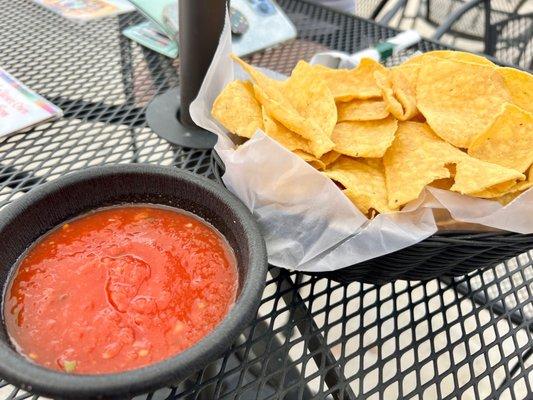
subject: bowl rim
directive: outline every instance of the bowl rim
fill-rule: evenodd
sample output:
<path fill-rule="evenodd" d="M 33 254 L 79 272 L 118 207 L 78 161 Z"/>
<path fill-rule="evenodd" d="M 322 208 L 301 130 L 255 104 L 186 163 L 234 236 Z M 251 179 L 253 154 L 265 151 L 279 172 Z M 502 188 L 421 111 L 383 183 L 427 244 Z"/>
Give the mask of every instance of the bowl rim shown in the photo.
<path fill-rule="evenodd" d="M 147 164 L 122 164 L 120 165 L 93 167 L 67 174 L 57 179 L 39 186 L 0 210 L 0 230 L 13 223 L 17 214 L 23 213 L 25 209 L 44 197 L 65 187 L 85 180 L 110 177 L 125 174 L 156 174 L 174 178 L 201 187 L 214 197 L 227 204 L 237 217 L 248 240 L 249 263 L 247 276 L 241 287 L 241 293 L 233 306 L 220 323 L 206 336 L 193 346 L 178 354 L 159 362 L 136 369 L 117 373 L 94 375 L 72 375 L 48 369 L 26 360 L 12 348 L 11 344 L 0 341 L 0 376 L 24 390 L 36 392 L 43 395 L 76 398 L 84 398 L 98 396 L 118 396 L 139 394 L 185 378 L 198 369 L 197 365 L 205 365 L 219 357 L 233 342 L 256 314 L 265 285 L 267 271 L 268 267 L 265 244 L 255 220 L 249 211 L 235 196 L 220 185 L 204 177 L 172 167 L 166 167 Z M 2 290 L 0 301 L 0 320 L 3 325 L 3 311 L 4 294 Z"/>

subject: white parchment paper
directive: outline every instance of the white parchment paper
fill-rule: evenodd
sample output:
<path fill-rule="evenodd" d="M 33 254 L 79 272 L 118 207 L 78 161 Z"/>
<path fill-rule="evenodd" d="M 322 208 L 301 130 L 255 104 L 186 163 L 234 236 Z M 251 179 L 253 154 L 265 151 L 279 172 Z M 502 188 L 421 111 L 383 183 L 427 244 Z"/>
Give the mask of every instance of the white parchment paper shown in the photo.
<path fill-rule="evenodd" d="M 231 37 L 227 21 L 216 53 L 198 96 L 190 108 L 191 116 L 198 125 L 218 135 L 218 142 L 215 148 L 227 168 L 223 180 L 227 188 L 243 201 L 257 219 L 266 240 L 269 262 L 280 267 L 305 271 L 331 271 L 402 249 L 421 241 L 438 230 L 433 211 L 439 209 L 447 209 L 453 220 L 521 233 L 533 233 L 533 188 L 527 191 L 505 207 L 494 201 L 474 198 L 435 188 L 426 188 L 419 198 L 406 206 L 401 212 L 380 215 L 369 221 L 343 194 L 332 181 L 258 130 L 252 138 L 237 148 L 232 137 L 211 115 L 212 104 L 228 82 L 247 76 L 231 61 Z M 264 71 L 275 77 L 277 73 Z"/>

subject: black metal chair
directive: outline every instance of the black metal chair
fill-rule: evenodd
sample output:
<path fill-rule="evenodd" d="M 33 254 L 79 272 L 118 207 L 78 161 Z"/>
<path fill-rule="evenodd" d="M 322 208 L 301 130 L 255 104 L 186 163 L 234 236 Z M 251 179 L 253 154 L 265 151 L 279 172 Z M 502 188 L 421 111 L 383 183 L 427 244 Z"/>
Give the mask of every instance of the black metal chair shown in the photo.
<path fill-rule="evenodd" d="M 529 13 L 522 15 L 518 15 L 490 26 L 489 35 L 489 47 L 486 52 L 501 60 L 511 60 L 512 64 L 517 65 L 523 69 L 533 70 L 533 13 Z"/>
<path fill-rule="evenodd" d="M 509 60 L 513 64 L 528 70 L 533 70 L 533 13 L 530 13 L 522 15 L 518 15 L 502 21 L 490 26 L 489 33 L 488 49 L 486 49 L 486 53 L 492 55 L 496 58 L 505 61 Z"/>
<path fill-rule="evenodd" d="M 356 2 L 356 15 L 365 18 L 376 20 L 377 17 L 382 11 L 389 1 L 389 0 L 360 0 Z"/>
<path fill-rule="evenodd" d="M 487 21 L 491 24 L 507 19 L 520 13 L 519 12 L 527 0 L 447 0 L 426 0 L 424 12 L 426 20 L 435 27 L 440 27 L 451 21 L 450 32 L 466 38 L 479 39 L 484 39 L 486 36 Z"/>
<path fill-rule="evenodd" d="M 435 32 L 432 39 L 441 41 L 446 34 L 459 35 L 464 32 L 465 37 L 475 38 L 482 32 L 483 44 L 483 52 L 494 57 L 499 60 L 529 70 L 533 69 L 533 13 L 520 13 L 521 7 L 526 4 L 524 0 L 473 0 L 465 3 L 450 14 L 448 18 L 443 22 Z M 508 8 L 504 10 L 505 4 Z"/>
<path fill-rule="evenodd" d="M 417 29 L 421 23 L 426 25 L 426 29 L 434 29 L 431 39 L 456 47 L 463 47 L 459 39 L 464 39 L 476 42 L 479 50 L 505 63 L 515 65 L 525 69 L 533 69 L 533 14 L 531 8 L 531 0 L 399 0 L 395 1 L 389 0 L 380 5 L 372 16 L 377 22 L 402 29 Z"/>

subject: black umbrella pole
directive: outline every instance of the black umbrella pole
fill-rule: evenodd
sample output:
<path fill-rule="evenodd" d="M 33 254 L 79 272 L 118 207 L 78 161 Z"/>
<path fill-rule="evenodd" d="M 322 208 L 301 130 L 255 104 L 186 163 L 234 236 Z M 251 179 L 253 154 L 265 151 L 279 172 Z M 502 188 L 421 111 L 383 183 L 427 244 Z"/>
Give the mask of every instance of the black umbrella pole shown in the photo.
<path fill-rule="evenodd" d="M 209 67 L 217 47 L 224 24 L 227 0 L 179 0 L 179 39 L 180 61 L 180 95 L 181 99 L 180 122 L 187 126 L 195 126 L 189 112 L 189 106 L 196 97 Z"/>

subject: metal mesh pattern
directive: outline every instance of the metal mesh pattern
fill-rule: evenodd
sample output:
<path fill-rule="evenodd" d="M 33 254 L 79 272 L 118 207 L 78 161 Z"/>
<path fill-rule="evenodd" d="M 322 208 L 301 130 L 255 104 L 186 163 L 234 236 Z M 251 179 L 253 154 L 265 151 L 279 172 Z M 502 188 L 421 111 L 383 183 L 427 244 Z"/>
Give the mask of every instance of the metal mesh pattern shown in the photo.
<path fill-rule="evenodd" d="M 363 18 L 371 18 L 376 12 L 381 10 L 387 1 L 381 0 L 366 0 L 364 1 L 356 2 L 356 15 Z"/>
<path fill-rule="evenodd" d="M 512 60 L 513 63 L 525 69 L 533 70 L 533 13 L 530 14 L 517 16 L 500 22 L 491 27 L 492 43 L 494 47 L 493 51 L 496 58 L 504 60 Z"/>
<path fill-rule="evenodd" d="M 533 65 L 533 49 L 532 34 L 533 14 L 531 14 L 531 3 L 526 0 L 492 0 L 476 2 L 475 6 L 456 17 L 445 33 L 438 41 L 454 48 L 486 53 L 494 57 L 502 63 L 519 66 L 524 69 L 531 69 Z M 449 18 L 462 7 L 475 1 L 459 0 L 407 0 L 402 6 L 391 23 L 396 27 L 416 29 L 429 37 Z M 490 16 L 488 27 L 486 23 L 487 11 Z"/>
<path fill-rule="evenodd" d="M 484 28 L 485 26 L 485 5 L 482 1 L 478 6 L 473 8 L 465 13 L 451 28 L 455 33 L 477 38 L 482 40 L 485 34 Z M 450 15 L 450 14 L 469 1 L 464 0 L 425 0 L 425 9 L 427 20 L 437 26 L 442 24 Z M 491 24 L 507 19 L 516 14 L 516 13 L 524 3 L 524 0 L 491 0 L 490 3 L 491 10 L 490 19 Z"/>
<path fill-rule="evenodd" d="M 271 268 L 258 316 L 223 358 L 175 386 L 138 398 L 161 399 L 310 399 L 401 398 L 424 399 L 481 398 L 524 399 L 533 396 L 533 366 L 527 357 L 531 348 L 533 261 L 531 255 L 525 254 L 496 268 L 451 281 L 409 282 L 401 281 L 381 287 L 357 283 L 345 284 Z M 119 29 L 140 20 L 136 14 L 80 25 L 69 22 L 42 9 L 27 0 L 0 0 L 0 65 L 64 109 L 65 118 L 26 133 L 18 134 L 0 143 L 0 206 L 7 204 L 40 183 L 54 179 L 67 172 L 93 165 L 138 162 L 172 165 L 210 176 L 209 152 L 188 150 L 171 146 L 151 132 L 144 120 L 145 108 L 152 96 L 178 84 L 176 64 L 121 37 Z M 251 59 L 254 63 L 286 73 L 302 58 L 308 58 L 319 49 L 330 48 L 352 51 L 394 34 L 390 29 L 302 2 L 283 0 L 281 4 L 299 28 L 299 38 L 282 46 L 254 55 Z M 38 398 L 0 381 L 0 399 Z M 426 41 L 418 45 L 421 51 L 435 49 L 437 45 Z"/>

